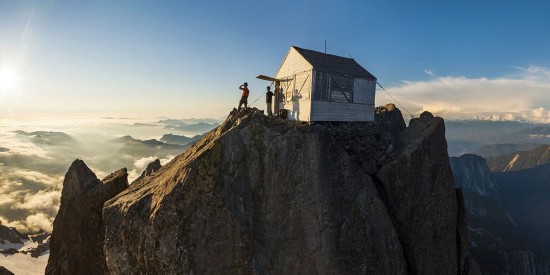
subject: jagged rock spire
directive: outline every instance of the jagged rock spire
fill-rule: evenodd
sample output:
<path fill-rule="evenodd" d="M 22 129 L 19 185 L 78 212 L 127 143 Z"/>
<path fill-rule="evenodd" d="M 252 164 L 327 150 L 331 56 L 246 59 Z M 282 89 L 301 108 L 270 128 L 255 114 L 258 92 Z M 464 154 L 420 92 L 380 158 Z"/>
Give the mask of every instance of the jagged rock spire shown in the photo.
<path fill-rule="evenodd" d="M 104 226 L 101 211 L 104 203 L 124 190 L 128 187 L 127 172 L 125 168 L 119 170 L 111 174 L 101 181 L 96 176 L 86 165 L 82 160 L 74 160 L 65 176 L 59 211 L 54 221 L 53 230 L 50 243 L 50 254 L 45 272 L 47 274 L 104 274 L 106 270 L 105 257 L 103 250 L 104 240 Z"/>

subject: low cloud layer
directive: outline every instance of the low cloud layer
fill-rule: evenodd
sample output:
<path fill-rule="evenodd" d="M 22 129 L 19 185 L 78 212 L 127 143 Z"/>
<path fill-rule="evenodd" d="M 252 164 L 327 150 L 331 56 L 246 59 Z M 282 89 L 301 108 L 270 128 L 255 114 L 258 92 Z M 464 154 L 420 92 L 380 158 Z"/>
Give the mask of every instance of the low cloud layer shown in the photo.
<path fill-rule="evenodd" d="M 0 120 L 0 188 L 0 222 L 5 225 L 15 227 L 22 232 L 51 231 L 53 221 L 59 209 L 63 178 L 71 163 L 76 159 L 82 159 L 101 180 L 111 172 L 124 167 L 128 168 L 130 182 L 139 176 L 146 166 L 155 159 L 159 158 L 163 166 L 178 154 L 183 152 L 183 147 L 158 148 L 137 143 L 115 143 L 111 140 L 129 133 L 136 134 L 135 138 L 159 138 L 168 131 L 158 126 L 137 127 L 105 123 L 97 125 L 82 123 L 72 125 L 67 121 L 59 121 L 64 124 L 51 123 L 48 128 L 36 125 L 33 121 L 12 123 L 6 120 Z M 32 135 L 32 131 L 50 131 Z M 74 141 L 66 142 L 67 137 Z M 131 121 L 126 123 L 133 125 Z"/>
<path fill-rule="evenodd" d="M 53 218 L 58 211 L 61 193 L 59 182 L 63 181 L 61 176 L 53 177 L 39 172 L 19 169 L 13 169 L 9 167 L 2 167 L 0 179 L 0 210 L 3 214 L 0 218 L 2 224 L 15 227 L 22 231 L 31 232 L 42 230 L 51 231 L 52 227 Z"/>
<path fill-rule="evenodd" d="M 448 119 L 477 119 L 500 120 L 523 120 L 541 123 L 550 123 L 550 69 L 534 66 L 526 68 L 517 67 L 514 75 L 494 78 L 473 78 L 449 76 L 437 76 L 432 70 L 426 69 L 425 73 L 432 79 L 424 81 L 404 81 L 402 85 L 386 88 L 392 95 L 413 114 L 417 115 L 424 111 L 428 111 Z M 381 105 L 393 101 L 384 92 L 379 90 L 377 94 L 377 104 Z"/>

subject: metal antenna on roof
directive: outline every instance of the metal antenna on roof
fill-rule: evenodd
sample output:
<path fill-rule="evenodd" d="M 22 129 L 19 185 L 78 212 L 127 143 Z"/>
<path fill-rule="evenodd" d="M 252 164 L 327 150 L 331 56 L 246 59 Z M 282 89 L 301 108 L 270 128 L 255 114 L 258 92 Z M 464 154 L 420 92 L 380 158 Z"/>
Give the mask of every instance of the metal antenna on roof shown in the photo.
<path fill-rule="evenodd" d="M 327 53 L 326 48 L 326 39 L 325 41 L 325 46 L 324 44 L 325 48 L 325 52 L 324 50 L 325 54 Z"/>

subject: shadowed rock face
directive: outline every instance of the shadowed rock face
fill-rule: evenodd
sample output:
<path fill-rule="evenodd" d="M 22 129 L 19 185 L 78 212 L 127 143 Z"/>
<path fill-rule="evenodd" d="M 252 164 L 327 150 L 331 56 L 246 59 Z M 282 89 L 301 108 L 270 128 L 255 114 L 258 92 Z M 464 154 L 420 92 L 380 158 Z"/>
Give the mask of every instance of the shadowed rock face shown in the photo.
<path fill-rule="evenodd" d="M 0 222 L 0 244 L 4 244 L 6 240 L 14 244 L 23 244 L 23 240 L 21 239 L 28 239 L 28 236 L 19 232 L 13 227 L 9 227 L 5 226 Z"/>
<path fill-rule="evenodd" d="M 550 274 L 550 261 L 541 254 L 540 248 L 546 249 L 544 234 L 549 231 L 544 229 L 538 232 L 527 231 L 521 221 L 533 213 L 539 214 L 533 220 L 543 222 L 547 220 L 545 215 L 546 211 L 532 211 L 534 205 L 539 205 L 534 198 L 544 198 L 542 190 L 528 190 L 533 180 L 527 175 L 534 175 L 530 169 L 512 172 L 491 174 L 485 160 L 477 155 L 466 154 L 459 157 L 452 157 L 450 160 L 457 187 L 461 187 L 464 195 L 464 203 L 467 210 L 469 235 L 471 245 L 470 249 L 471 253 L 484 274 Z M 545 187 L 548 177 L 548 173 L 541 175 L 539 182 Z M 522 172 L 526 173 L 507 183 L 504 179 Z M 529 207 L 519 211 L 522 201 Z M 523 194 L 537 194 L 532 197 L 524 197 Z M 509 187 L 519 187 L 513 190 Z M 516 214 L 511 211 L 518 211 Z"/>
<path fill-rule="evenodd" d="M 45 273 L 50 274 L 104 274 L 106 270 L 105 257 L 103 252 L 104 234 L 104 228 L 101 213 L 104 202 L 113 197 L 128 187 L 127 174 L 126 168 L 119 170 L 100 181 L 82 160 L 75 160 L 66 174 L 63 184 L 60 209 L 54 221 L 53 230 L 50 242 L 50 255 Z"/>
<path fill-rule="evenodd" d="M 4 267 L 2 266 L 0 266 L 0 275 L 14 275 L 14 273 L 13 273 Z"/>
<path fill-rule="evenodd" d="M 403 120 L 401 111 L 392 103 L 386 105 L 377 107 L 375 109 L 375 120 L 378 129 L 381 134 L 390 136 L 391 138 L 395 139 L 406 127 L 404 120 Z"/>
<path fill-rule="evenodd" d="M 479 156 L 472 154 L 466 154 L 459 157 L 450 157 L 450 163 L 453 171 L 453 175 L 456 183 L 456 187 L 470 190 L 481 196 L 491 196 L 495 195 L 499 192 L 499 188 L 492 175 L 488 167 L 485 159 Z"/>
<path fill-rule="evenodd" d="M 376 175 L 382 186 L 381 191 L 387 199 L 387 209 L 394 221 L 407 263 L 408 272 L 415 274 L 462 274 L 466 265 L 468 265 L 467 233 L 465 229 L 465 215 L 461 215 L 464 211 L 459 208 L 451 169 L 449 164 L 443 119 L 432 116 L 430 113 L 425 112 L 418 118 L 410 120 L 409 127 L 399 134 L 394 149 L 391 153 L 391 161 L 381 168 Z"/>
<path fill-rule="evenodd" d="M 105 253 L 107 267 L 112 274 L 186 274 L 222 273 L 299 274 L 303 273 L 370 274 L 460 274 L 475 273 L 475 263 L 469 260 L 464 212 L 457 199 L 447 155 L 443 120 L 426 113 L 411 122 L 409 128 L 390 127 L 392 132 L 388 134 L 369 123 L 319 123 L 311 125 L 270 118 L 253 109 L 239 112 L 233 111 L 224 123 L 201 139 L 197 144 L 150 176 L 146 177 L 106 203 L 103 212 L 105 227 Z M 384 125 L 402 125 L 396 121 Z"/>

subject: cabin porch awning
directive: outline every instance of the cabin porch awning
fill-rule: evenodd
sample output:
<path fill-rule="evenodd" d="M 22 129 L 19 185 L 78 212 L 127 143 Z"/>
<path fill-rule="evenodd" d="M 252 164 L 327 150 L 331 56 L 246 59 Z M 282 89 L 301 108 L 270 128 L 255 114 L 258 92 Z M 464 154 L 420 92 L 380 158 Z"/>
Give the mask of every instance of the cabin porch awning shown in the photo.
<path fill-rule="evenodd" d="M 269 81 L 282 81 L 282 80 L 267 76 L 263 75 L 260 75 L 256 77 L 256 78 Z"/>

